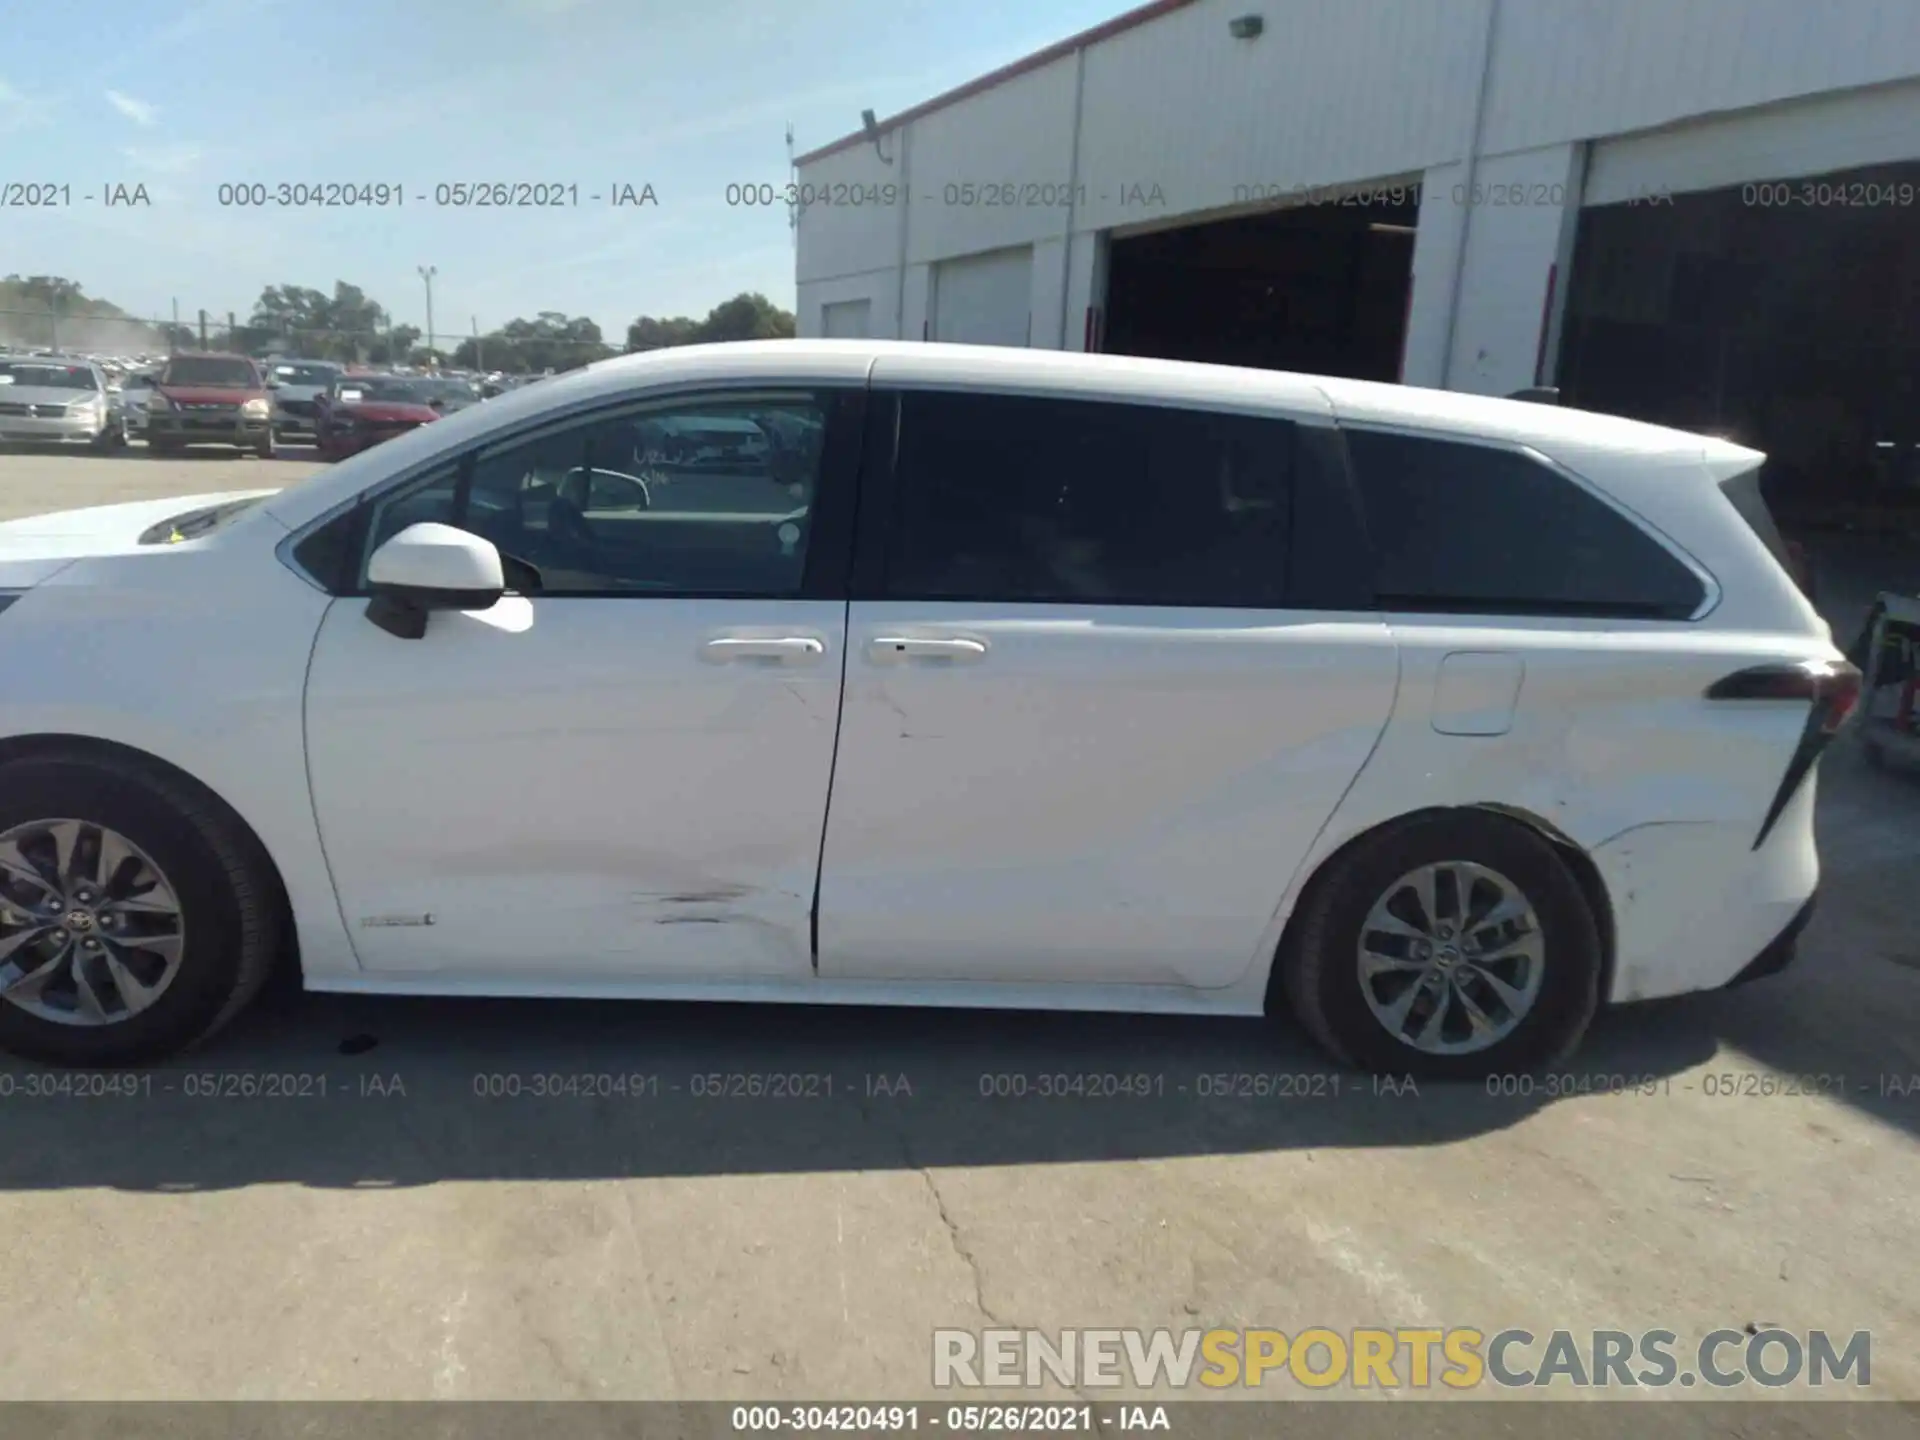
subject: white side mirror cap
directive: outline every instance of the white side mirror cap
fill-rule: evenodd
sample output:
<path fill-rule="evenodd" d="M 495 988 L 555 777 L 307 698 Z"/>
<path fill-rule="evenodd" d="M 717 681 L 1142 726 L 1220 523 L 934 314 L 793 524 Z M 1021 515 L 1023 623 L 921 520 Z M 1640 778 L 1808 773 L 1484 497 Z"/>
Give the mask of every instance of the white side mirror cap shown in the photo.
<path fill-rule="evenodd" d="M 506 590 L 501 554 L 491 542 L 464 530 L 431 521 L 410 525 L 379 546 L 369 559 L 368 584 L 381 589 L 436 592 L 448 595 L 473 595 L 477 606 L 490 603 Z"/>

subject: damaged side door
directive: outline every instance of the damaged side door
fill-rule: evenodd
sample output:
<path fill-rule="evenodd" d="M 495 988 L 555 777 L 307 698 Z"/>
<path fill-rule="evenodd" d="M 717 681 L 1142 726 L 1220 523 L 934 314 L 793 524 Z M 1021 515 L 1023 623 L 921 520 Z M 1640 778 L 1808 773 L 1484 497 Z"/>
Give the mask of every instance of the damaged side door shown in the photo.
<path fill-rule="evenodd" d="M 766 384 L 619 404 L 465 456 L 445 473 L 376 497 L 364 526 L 369 548 L 400 527 L 430 519 L 479 533 L 538 574 L 487 611 L 433 613 L 422 635 L 404 639 L 368 621 L 366 600 L 340 598 L 326 616 L 314 653 L 307 702 L 310 766 L 318 819 L 346 921 L 366 970 L 551 980 L 804 978 L 811 975 L 811 914 L 840 703 L 847 552 L 865 394 L 862 385 Z M 768 437 L 752 445 L 658 444 L 660 434 L 735 432 L 744 424 Z"/>

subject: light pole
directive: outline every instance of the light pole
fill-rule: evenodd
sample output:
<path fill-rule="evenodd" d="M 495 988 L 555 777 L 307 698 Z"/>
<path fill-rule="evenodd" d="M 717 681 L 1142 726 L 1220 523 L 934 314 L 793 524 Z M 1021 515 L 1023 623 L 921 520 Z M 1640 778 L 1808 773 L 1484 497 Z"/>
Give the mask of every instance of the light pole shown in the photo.
<path fill-rule="evenodd" d="M 425 284 L 427 348 L 430 357 L 434 351 L 434 329 L 432 292 L 433 280 L 437 273 L 437 266 L 428 266 L 416 267 Z"/>

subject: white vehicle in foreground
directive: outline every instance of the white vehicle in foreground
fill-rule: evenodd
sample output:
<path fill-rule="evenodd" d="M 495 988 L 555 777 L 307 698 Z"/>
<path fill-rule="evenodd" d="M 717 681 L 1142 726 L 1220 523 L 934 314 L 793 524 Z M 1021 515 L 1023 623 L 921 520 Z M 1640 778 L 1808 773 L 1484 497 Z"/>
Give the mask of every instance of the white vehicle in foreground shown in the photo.
<path fill-rule="evenodd" d="M 1601 415 L 1396 386 L 1110 357 L 920 344 L 788 341 L 678 349 L 602 362 L 421 428 L 280 492 L 115 506 L 0 524 L 0 1044 L 56 1063 L 125 1064 L 175 1051 L 232 1018 L 280 962 L 321 991 L 959 1005 L 1247 1015 L 1289 1007 L 1336 1057 L 1377 1070 L 1458 1077 L 1541 1064 L 1569 1051 L 1600 1004 L 1723 986 L 1784 965 L 1817 887 L 1813 769 L 1859 681 L 1782 565 L 1750 449 Z M 744 423 L 766 444 L 672 456 L 647 437 Z"/>

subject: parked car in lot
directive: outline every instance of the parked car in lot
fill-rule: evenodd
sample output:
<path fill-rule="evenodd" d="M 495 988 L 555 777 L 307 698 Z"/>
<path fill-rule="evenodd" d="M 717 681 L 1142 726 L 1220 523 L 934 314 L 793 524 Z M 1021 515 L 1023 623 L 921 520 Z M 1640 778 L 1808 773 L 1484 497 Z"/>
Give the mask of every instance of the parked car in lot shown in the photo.
<path fill-rule="evenodd" d="M 313 436 L 317 428 L 318 399 L 344 374 L 342 366 L 330 362 L 297 360 L 279 360 L 268 365 L 267 380 L 274 403 L 274 425 L 277 436 L 282 439 Z"/>
<path fill-rule="evenodd" d="M 0 360 L 0 443 L 111 448 L 124 443 L 125 433 L 114 410 L 103 373 L 89 362 L 10 358 Z"/>
<path fill-rule="evenodd" d="M 254 360 L 242 354 L 183 352 L 171 356 L 156 377 L 148 407 L 147 438 L 149 449 L 157 455 L 177 454 L 191 446 L 215 446 L 249 451 L 265 459 L 276 454 L 271 395 Z"/>
<path fill-rule="evenodd" d="M 112 394 L 112 403 L 119 416 L 124 435 L 129 439 L 143 439 L 154 387 L 154 376 L 136 372 L 125 376 L 118 391 Z"/>
<path fill-rule="evenodd" d="M 1102 356 L 938 345 L 792 341 L 665 350 L 601 363 L 427 426 L 284 489 L 114 506 L 0 525 L 0 668 L 16 679 L 0 701 L 0 1043 L 43 1060 L 103 1066 L 163 1055 L 220 1027 L 286 962 L 320 991 L 976 1005 L 1245 1015 L 1288 1009 L 1336 1056 L 1380 1072 L 1456 1076 L 1524 1069 L 1565 1055 L 1601 1004 L 1739 984 L 1787 963 L 1817 886 L 1813 770 L 1857 696 L 1859 676 L 1743 510 L 1762 455 L 1728 443 L 1574 410 L 1380 384 Z M 796 474 L 788 445 L 693 464 L 631 455 L 637 426 L 719 434 L 735 424 L 825 437 Z"/>
<path fill-rule="evenodd" d="M 407 377 L 360 375 L 342 377 L 317 398 L 315 445 L 323 459 L 338 460 L 440 419 L 443 410 L 435 406 L 431 385 L 438 383 Z"/>
<path fill-rule="evenodd" d="M 424 377 L 414 382 L 421 394 L 425 396 L 428 404 L 444 416 L 455 413 L 479 402 L 482 398 L 478 385 L 467 378 L 444 377 Z"/>

